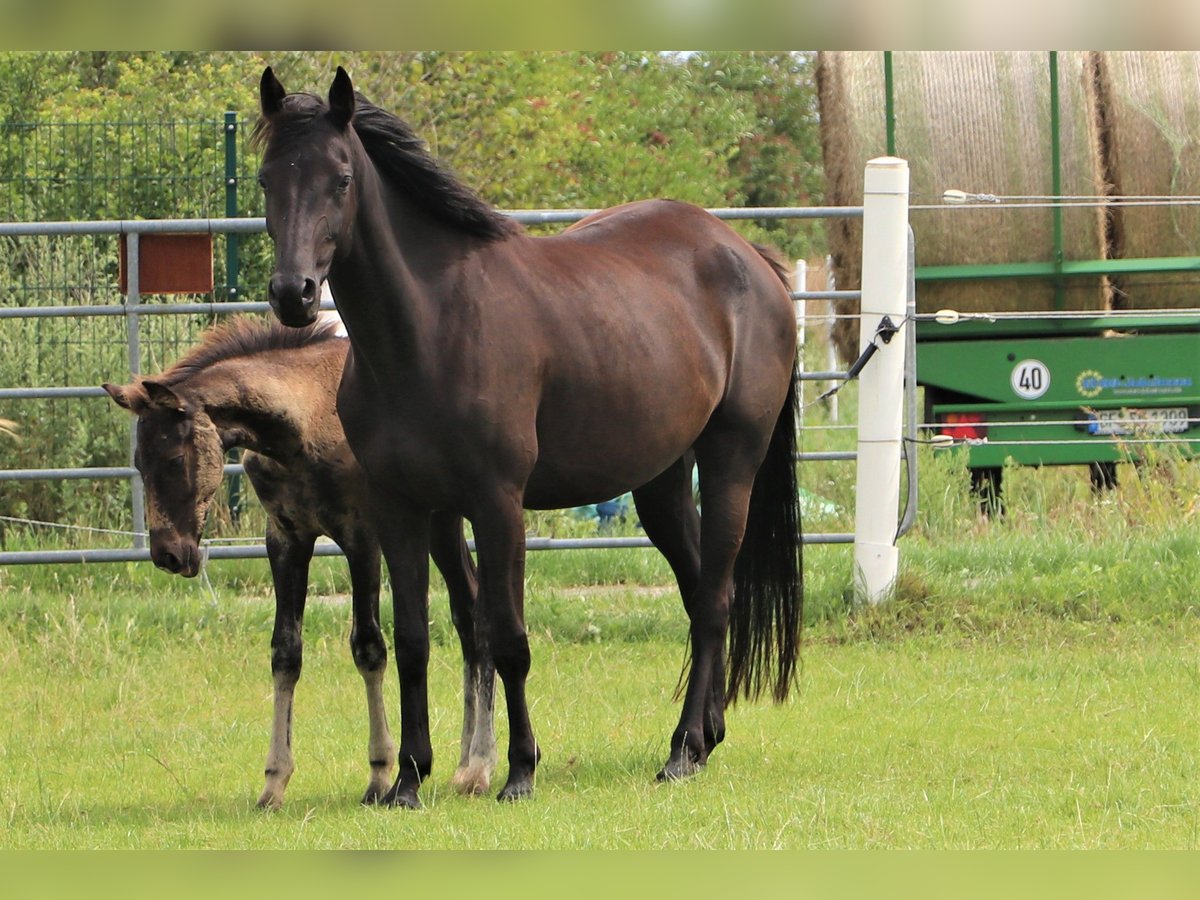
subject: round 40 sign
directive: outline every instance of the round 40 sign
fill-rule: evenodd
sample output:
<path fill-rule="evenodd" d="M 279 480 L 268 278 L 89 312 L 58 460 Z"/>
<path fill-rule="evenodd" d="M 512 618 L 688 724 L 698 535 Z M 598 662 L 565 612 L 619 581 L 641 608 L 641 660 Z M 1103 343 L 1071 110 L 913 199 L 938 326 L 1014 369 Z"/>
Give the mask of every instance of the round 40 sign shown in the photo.
<path fill-rule="evenodd" d="M 1051 379 L 1049 369 L 1042 361 L 1035 359 L 1026 359 L 1017 363 L 1012 371 L 1010 380 L 1013 391 L 1021 398 L 1030 400 L 1039 398 L 1045 394 L 1049 388 Z"/>

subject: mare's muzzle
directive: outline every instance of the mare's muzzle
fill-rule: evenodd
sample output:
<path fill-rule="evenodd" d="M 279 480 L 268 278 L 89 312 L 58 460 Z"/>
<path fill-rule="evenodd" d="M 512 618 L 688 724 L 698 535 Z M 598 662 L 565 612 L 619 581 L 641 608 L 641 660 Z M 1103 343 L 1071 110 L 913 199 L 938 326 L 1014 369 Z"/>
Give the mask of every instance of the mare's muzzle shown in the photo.
<path fill-rule="evenodd" d="M 277 272 L 271 276 L 268 286 L 268 297 L 271 308 L 281 323 L 290 327 L 303 327 L 310 324 L 316 319 L 320 304 L 320 286 L 314 278 L 297 275 L 287 275 Z"/>

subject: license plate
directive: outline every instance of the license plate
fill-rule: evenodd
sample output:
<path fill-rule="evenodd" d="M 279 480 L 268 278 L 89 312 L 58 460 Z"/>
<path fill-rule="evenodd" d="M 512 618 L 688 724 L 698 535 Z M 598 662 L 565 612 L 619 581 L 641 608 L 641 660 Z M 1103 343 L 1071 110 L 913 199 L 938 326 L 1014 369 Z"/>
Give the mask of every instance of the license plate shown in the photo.
<path fill-rule="evenodd" d="M 1163 408 L 1099 410 L 1089 413 L 1088 433 L 1098 435 L 1124 435 L 1139 432 L 1164 433 L 1181 433 L 1187 431 L 1190 425 L 1187 407 L 1169 407 Z"/>

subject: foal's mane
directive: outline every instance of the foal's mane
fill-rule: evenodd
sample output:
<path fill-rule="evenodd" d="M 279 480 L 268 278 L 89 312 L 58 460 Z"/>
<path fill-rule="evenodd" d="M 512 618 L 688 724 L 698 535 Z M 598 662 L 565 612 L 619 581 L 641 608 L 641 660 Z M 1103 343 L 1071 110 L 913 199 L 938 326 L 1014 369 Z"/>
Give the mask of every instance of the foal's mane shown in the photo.
<path fill-rule="evenodd" d="M 429 152 L 426 145 L 403 120 L 371 103 L 357 92 L 352 125 L 366 152 L 385 180 L 435 218 L 470 235 L 488 240 L 498 239 L 521 230 L 520 225 L 497 211 L 472 189 L 457 179 L 452 172 Z M 282 142 L 303 141 L 306 127 L 317 117 L 330 111 L 327 103 L 314 93 L 300 92 L 285 96 L 282 111 L 271 119 L 261 116 L 254 129 L 251 143 L 260 147 L 273 140 Z"/>
<path fill-rule="evenodd" d="M 214 327 L 205 332 L 200 342 L 155 380 L 170 386 L 192 377 L 208 367 L 223 361 L 250 357 L 273 350 L 292 350 L 326 342 L 336 338 L 336 325 L 323 320 L 302 328 L 285 327 L 276 322 L 241 316 Z"/>

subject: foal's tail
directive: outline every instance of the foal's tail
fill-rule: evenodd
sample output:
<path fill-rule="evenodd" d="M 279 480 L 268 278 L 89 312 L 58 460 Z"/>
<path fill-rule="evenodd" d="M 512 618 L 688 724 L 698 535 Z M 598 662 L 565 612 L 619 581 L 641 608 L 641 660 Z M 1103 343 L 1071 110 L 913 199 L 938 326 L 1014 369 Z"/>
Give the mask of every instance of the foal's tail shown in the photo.
<path fill-rule="evenodd" d="M 775 701 L 785 699 L 795 678 L 799 656 L 803 598 L 801 522 L 796 465 L 796 425 L 799 414 L 797 369 L 795 360 L 784 406 L 777 420 L 765 458 L 755 478 L 750 499 L 745 537 L 734 567 L 734 590 L 730 616 L 726 703 L 733 703 L 739 696 L 758 697 L 769 684 Z M 786 269 L 757 247 L 786 285 Z"/>

